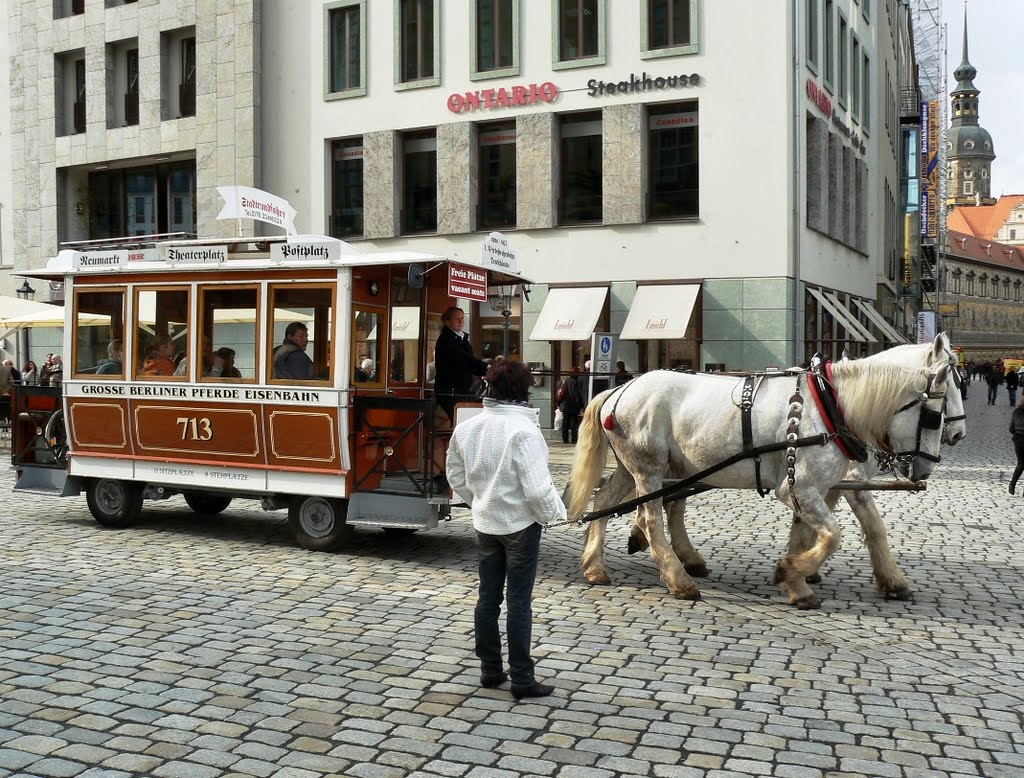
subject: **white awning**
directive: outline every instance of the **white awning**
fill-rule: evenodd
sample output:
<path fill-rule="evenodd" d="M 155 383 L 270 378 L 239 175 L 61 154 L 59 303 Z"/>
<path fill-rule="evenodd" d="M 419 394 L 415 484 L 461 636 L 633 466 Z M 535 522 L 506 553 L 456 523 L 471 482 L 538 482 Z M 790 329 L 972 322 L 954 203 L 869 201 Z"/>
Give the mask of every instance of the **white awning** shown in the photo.
<path fill-rule="evenodd" d="M 545 341 L 572 341 L 590 339 L 603 308 L 608 288 L 603 287 L 565 288 L 555 288 L 550 290 L 529 339 Z"/>
<path fill-rule="evenodd" d="M 849 309 L 846 305 L 842 303 L 834 292 L 824 292 L 825 297 L 829 299 L 839 307 L 851 326 L 858 331 L 870 342 L 878 342 L 868 327 L 861 323 L 856 314 Z"/>
<path fill-rule="evenodd" d="M 676 285 L 650 285 L 638 286 L 620 337 L 625 340 L 656 339 L 677 339 L 684 338 L 700 288 L 700 284 L 678 284 Z"/>
<path fill-rule="evenodd" d="M 897 343 L 909 343 L 910 341 L 891 326 L 885 319 L 871 304 L 855 299 L 853 302 L 875 325 L 878 330 L 882 333 L 885 339 Z"/>
<path fill-rule="evenodd" d="M 859 329 L 853 327 L 849 322 L 849 313 L 841 306 L 827 298 L 820 290 L 811 287 L 807 287 L 807 291 L 844 327 L 850 339 L 865 343 L 868 339 L 862 334 Z"/>

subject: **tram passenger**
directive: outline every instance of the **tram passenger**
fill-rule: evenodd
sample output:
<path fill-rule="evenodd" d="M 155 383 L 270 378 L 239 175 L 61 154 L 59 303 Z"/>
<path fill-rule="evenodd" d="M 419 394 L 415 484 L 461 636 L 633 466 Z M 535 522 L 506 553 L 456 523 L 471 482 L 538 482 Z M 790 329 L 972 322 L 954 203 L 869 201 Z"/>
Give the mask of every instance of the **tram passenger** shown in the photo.
<path fill-rule="evenodd" d="M 361 361 L 359 366 L 355 369 L 355 382 L 369 382 L 372 380 L 374 371 L 374 363 L 372 359 L 366 358 Z"/>
<path fill-rule="evenodd" d="M 211 377 L 232 378 L 242 378 L 242 374 L 235 366 L 234 362 L 236 354 L 235 350 L 228 347 L 222 347 L 212 354 L 212 366 L 206 375 Z"/>
<path fill-rule="evenodd" d="M 142 375 L 153 376 L 170 376 L 175 374 L 176 366 L 172 358 L 174 354 L 175 347 L 172 338 L 167 334 L 155 336 L 143 365 Z"/>
<path fill-rule="evenodd" d="M 275 379 L 285 379 L 310 380 L 314 378 L 314 369 L 312 360 L 305 352 L 308 342 L 308 329 L 306 325 L 300 322 L 293 322 L 288 325 L 283 342 L 275 350 L 273 356 L 273 375 Z"/>
<path fill-rule="evenodd" d="M 474 376 L 484 376 L 487 366 L 483 361 L 475 357 L 468 336 L 464 331 L 465 314 L 461 308 L 453 306 L 445 310 L 442 316 L 443 326 L 435 344 L 435 362 L 436 368 L 434 386 L 438 405 L 454 425 L 454 404 L 469 398 L 472 392 Z"/>
<path fill-rule="evenodd" d="M 113 339 L 108 343 L 107 350 L 107 358 L 101 361 L 96 371 L 97 374 L 114 375 L 123 373 L 123 343 L 121 339 Z"/>
<path fill-rule="evenodd" d="M 517 699 L 549 696 L 555 688 L 536 680 L 530 651 L 532 635 L 532 594 L 536 575 L 542 526 L 552 519 L 565 520 L 566 511 L 547 466 L 548 450 L 529 403 L 530 369 L 521 362 L 502 361 L 488 371 L 489 385 L 483 411 L 455 428 L 448 453 L 447 475 L 454 492 L 471 507 L 478 551 L 479 589 L 474 615 L 475 651 L 481 663 L 481 686 L 495 688 L 511 678 L 511 693 Z M 502 599 L 507 599 L 506 624 L 509 673 L 503 668 L 499 618 Z"/>
<path fill-rule="evenodd" d="M 45 378 L 45 384 L 41 379 L 40 384 L 52 387 L 61 387 L 63 378 L 63 365 L 61 357 L 55 353 L 50 360 L 50 368 Z"/>

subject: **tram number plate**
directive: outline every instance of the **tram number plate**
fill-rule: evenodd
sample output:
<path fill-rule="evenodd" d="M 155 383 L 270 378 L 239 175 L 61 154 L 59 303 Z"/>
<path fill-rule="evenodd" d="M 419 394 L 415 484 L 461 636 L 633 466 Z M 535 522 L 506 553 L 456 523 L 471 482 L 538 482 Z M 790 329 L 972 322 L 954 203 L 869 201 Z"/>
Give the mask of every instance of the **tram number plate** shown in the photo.
<path fill-rule="evenodd" d="M 200 418 L 190 417 L 177 417 L 176 424 L 181 426 L 181 440 L 210 441 L 213 437 L 213 428 L 211 420 L 205 417 Z"/>

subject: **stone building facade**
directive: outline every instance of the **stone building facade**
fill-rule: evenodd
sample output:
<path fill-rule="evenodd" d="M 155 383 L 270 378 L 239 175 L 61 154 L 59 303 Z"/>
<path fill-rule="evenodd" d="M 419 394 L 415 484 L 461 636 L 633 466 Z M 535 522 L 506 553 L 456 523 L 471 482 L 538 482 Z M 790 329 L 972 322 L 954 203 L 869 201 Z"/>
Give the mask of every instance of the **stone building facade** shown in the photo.
<path fill-rule="evenodd" d="M 11 0 L 9 35 L 11 62 L 10 95 L 15 269 L 41 266 L 63 242 L 104 239 L 158 231 L 232 235 L 237 225 L 215 220 L 220 207 L 218 184 L 258 185 L 262 175 L 260 140 L 261 91 L 261 23 L 258 0 L 161 0 L 157 2 L 42 0 Z"/>

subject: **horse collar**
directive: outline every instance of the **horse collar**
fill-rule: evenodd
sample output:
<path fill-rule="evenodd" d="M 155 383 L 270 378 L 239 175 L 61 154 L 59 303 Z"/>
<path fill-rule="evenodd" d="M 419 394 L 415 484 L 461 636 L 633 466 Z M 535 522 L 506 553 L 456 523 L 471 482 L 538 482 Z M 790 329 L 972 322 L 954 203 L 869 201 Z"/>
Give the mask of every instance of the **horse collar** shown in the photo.
<path fill-rule="evenodd" d="M 832 374 L 832 360 L 825 360 L 823 369 L 813 363 L 809 372 L 808 385 L 816 405 L 826 427 L 840 451 L 851 461 L 866 462 L 868 457 L 867 450 L 861 442 L 848 428 L 834 387 L 831 382 Z"/>

